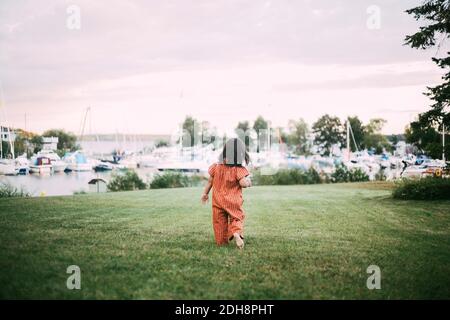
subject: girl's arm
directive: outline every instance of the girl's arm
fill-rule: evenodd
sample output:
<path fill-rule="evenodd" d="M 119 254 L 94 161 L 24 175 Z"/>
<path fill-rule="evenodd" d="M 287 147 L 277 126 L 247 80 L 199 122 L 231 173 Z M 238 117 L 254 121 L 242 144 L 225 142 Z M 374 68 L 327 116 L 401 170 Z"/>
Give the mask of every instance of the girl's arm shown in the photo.
<path fill-rule="evenodd" d="M 247 177 L 249 176 L 245 177 L 240 180 L 239 181 L 240 186 L 243 188 L 247 188 L 252 186 L 252 183 L 249 177 Z"/>
<path fill-rule="evenodd" d="M 209 177 L 207 184 L 206 184 L 202 195 L 201 200 L 203 204 L 206 204 L 208 201 L 209 196 L 208 195 L 212 187 L 213 179 L 212 177 Z"/>

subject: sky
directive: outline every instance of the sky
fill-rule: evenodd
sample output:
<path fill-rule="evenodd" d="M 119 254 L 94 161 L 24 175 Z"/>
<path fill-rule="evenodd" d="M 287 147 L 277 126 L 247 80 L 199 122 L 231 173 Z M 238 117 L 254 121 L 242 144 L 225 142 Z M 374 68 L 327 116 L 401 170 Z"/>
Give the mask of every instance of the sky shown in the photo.
<path fill-rule="evenodd" d="M 208 122 L 220 131 L 232 130 L 240 120 L 254 120 L 259 114 L 270 120 L 273 126 L 286 126 L 289 120 L 302 118 L 311 124 L 324 113 L 341 117 L 358 116 L 365 122 L 372 118 L 383 118 L 388 121 L 383 131 L 387 134 L 403 132 L 406 125 L 430 105 L 429 99 L 422 94 L 428 86 L 439 83 L 442 72 L 430 59 L 447 51 L 445 43 L 440 49 L 416 50 L 403 45 L 405 35 L 414 33 L 423 22 L 417 22 L 403 11 L 422 3 L 418 0 L 202 0 L 193 1 L 151 0 L 66 1 L 62 0 L 0 0 L 0 122 L 40 133 L 49 128 L 61 128 L 78 134 L 86 108 L 91 107 L 88 133 L 125 133 L 168 134 L 174 132 L 187 114 Z"/>

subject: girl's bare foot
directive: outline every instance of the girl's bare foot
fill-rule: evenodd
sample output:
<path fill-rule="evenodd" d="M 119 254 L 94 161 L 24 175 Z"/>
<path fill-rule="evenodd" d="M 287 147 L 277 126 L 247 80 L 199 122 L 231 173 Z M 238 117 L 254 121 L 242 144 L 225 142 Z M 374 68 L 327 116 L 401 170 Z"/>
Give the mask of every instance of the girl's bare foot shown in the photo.
<path fill-rule="evenodd" d="M 240 235 L 238 234 L 240 233 L 234 233 L 233 236 L 236 242 L 237 247 L 240 249 L 242 249 L 244 246 L 244 242 Z"/>

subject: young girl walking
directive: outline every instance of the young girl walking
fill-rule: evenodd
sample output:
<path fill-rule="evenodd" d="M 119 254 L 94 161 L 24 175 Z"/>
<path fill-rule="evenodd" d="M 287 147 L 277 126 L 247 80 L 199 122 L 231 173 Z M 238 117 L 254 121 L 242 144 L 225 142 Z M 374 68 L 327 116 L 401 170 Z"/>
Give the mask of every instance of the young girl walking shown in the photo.
<path fill-rule="evenodd" d="M 203 204 L 208 203 L 209 193 L 212 187 L 213 191 L 212 202 L 213 223 L 216 245 L 224 245 L 234 239 L 238 248 L 244 248 L 243 225 L 245 216 L 242 205 L 243 205 L 242 188 L 246 188 L 251 186 L 251 181 L 248 177 L 250 172 L 242 165 L 248 165 L 250 160 L 244 144 L 241 140 L 235 138 L 227 141 L 219 158 L 219 162 L 210 166 L 208 172 L 210 177 L 204 189 L 201 199 Z"/>

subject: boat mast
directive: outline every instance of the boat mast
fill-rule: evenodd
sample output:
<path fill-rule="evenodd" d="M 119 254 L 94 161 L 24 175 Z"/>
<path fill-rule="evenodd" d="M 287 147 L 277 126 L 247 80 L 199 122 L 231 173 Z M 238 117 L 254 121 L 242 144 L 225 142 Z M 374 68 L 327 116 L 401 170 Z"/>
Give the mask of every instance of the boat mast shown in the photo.
<path fill-rule="evenodd" d="M 348 155 L 347 153 L 348 160 L 347 158 L 348 162 L 350 159 L 350 152 L 351 154 L 350 147 L 350 123 L 348 119 L 347 118 L 346 132 L 346 136 L 347 150 Z"/>
<path fill-rule="evenodd" d="M 10 146 L 10 152 L 12 156 L 13 161 L 15 159 L 14 144 L 12 141 L 11 136 L 11 131 L 9 127 L 7 127 L 8 138 Z"/>
<path fill-rule="evenodd" d="M 83 122 L 80 135 L 80 142 L 81 142 L 83 137 L 86 123 L 88 112 L 90 111 L 90 107 L 87 107 L 83 121 Z"/>

